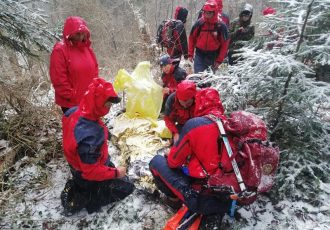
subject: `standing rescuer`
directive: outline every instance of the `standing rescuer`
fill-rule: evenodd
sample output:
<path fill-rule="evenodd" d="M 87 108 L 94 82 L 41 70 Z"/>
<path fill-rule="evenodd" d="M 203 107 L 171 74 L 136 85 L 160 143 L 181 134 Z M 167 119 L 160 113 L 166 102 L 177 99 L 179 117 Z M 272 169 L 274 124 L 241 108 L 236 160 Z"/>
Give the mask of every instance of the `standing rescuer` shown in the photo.
<path fill-rule="evenodd" d="M 218 8 L 217 4 L 213 1 L 207 1 L 203 7 L 202 17 L 196 21 L 191 30 L 189 37 L 189 44 L 188 48 L 189 60 L 192 61 L 194 57 L 194 72 L 197 73 L 202 72 L 208 68 L 212 68 L 213 70 L 217 70 L 219 66 L 223 61 L 227 54 L 228 46 L 229 42 L 228 37 L 228 31 L 227 27 L 221 20 L 218 16 Z"/>
<path fill-rule="evenodd" d="M 66 213 L 71 214 L 80 210 L 85 207 L 89 213 L 96 211 L 103 205 L 122 199 L 131 194 L 134 189 L 134 185 L 128 181 L 126 174 L 126 168 L 122 166 L 116 167 L 110 160 L 107 141 L 108 133 L 108 129 L 100 118 L 108 113 L 112 104 L 120 102 L 120 99 L 114 90 L 112 84 L 101 78 L 95 78 L 90 85 L 79 106 L 69 109 L 64 115 L 62 120 L 63 132 L 63 145 L 65 157 L 70 167 L 73 178 L 68 180 L 61 195 L 62 204 Z"/>
<path fill-rule="evenodd" d="M 243 41 L 248 41 L 252 39 L 254 36 L 255 32 L 255 28 L 252 24 L 251 26 L 251 21 L 253 13 L 253 9 L 252 5 L 248 4 L 245 4 L 242 9 L 239 15 L 239 18 L 235 19 L 232 23 L 231 21 L 229 29 L 230 42 L 228 56 L 230 66 L 231 65 L 235 64 L 237 61 L 238 57 L 233 57 L 233 53 L 234 55 L 236 53 L 238 49 L 242 48 L 244 45 Z"/>
<path fill-rule="evenodd" d="M 94 53 L 91 47 L 90 32 L 85 21 L 81 18 L 76 16 L 71 16 L 66 19 L 64 26 L 62 40 L 56 43 L 52 51 L 50 58 L 50 76 L 52 84 L 55 90 L 55 103 L 61 107 L 63 113 L 70 108 L 78 105 L 93 78 L 98 77 L 98 64 Z"/>

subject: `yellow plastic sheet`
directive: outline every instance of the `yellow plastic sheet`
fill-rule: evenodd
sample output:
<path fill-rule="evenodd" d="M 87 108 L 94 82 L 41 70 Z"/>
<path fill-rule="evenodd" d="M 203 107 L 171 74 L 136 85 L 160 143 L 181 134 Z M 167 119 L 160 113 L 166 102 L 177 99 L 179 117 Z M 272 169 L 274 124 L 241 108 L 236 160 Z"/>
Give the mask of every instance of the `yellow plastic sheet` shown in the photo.
<path fill-rule="evenodd" d="M 138 117 L 151 119 L 155 124 L 159 115 L 161 108 L 163 98 L 162 91 L 162 87 L 157 84 L 153 79 L 150 69 L 151 65 L 150 62 L 146 61 L 138 64 L 132 74 L 130 74 L 124 69 L 119 70 L 114 82 L 114 87 L 117 92 L 125 91 L 127 96 L 126 115 L 130 118 Z"/>

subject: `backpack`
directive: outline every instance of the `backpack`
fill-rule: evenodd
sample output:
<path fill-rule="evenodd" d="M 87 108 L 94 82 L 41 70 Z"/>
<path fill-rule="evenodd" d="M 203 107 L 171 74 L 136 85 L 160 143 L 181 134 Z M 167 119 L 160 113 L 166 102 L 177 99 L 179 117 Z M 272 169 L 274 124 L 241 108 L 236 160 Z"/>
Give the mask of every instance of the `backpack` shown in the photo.
<path fill-rule="evenodd" d="M 267 128 L 264 121 L 254 114 L 243 111 L 236 111 L 231 114 L 229 119 L 223 125 L 225 131 L 232 150 L 232 155 L 230 158 L 224 145 L 224 138 L 219 137 L 219 152 L 221 156 L 218 173 L 209 176 L 207 183 L 209 188 L 213 189 L 216 192 L 228 191 L 230 190 L 236 194 L 243 194 L 242 196 L 238 196 L 238 204 L 245 205 L 253 203 L 256 199 L 258 194 L 269 191 L 274 183 L 275 175 L 279 161 L 279 148 L 267 140 Z M 245 185 L 246 191 L 241 191 L 241 187 L 238 182 L 238 179 L 234 171 L 232 163 L 233 158 L 236 162 L 243 181 Z M 217 118 L 208 116 L 208 118 L 216 122 Z M 244 197 L 244 192 L 249 195 Z"/>
<path fill-rule="evenodd" d="M 174 31 L 175 33 L 176 28 L 177 20 L 171 19 L 166 19 L 168 20 L 164 20 L 159 26 L 157 31 L 157 35 L 156 40 L 157 44 L 159 44 L 163 47 L 170 48 L 174 46 L 175 42 Z"/>

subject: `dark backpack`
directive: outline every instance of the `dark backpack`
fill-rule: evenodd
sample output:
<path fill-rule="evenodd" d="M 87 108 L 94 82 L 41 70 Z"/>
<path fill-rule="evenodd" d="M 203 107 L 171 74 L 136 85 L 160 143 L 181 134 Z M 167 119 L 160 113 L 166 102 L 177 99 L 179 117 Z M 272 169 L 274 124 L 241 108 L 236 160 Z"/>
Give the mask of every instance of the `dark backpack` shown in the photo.
<path fill-rule="evenodd" d="M 156 42 L 162 46 L 162 47 L 171 48 L 174 46 L 175 42 L 175 38 L 174 33 L 176 29 L 177 20 L 171 19 L 166 19 L 168 20 L 164 20 L 159 26 L 157 32 Z"/>
<path fill-rule="evenodd" d="M 226 148 L 224 146 L 222 138 L 219 139 L 219 151 L 221 155 L 221 161 L 219 167 L 219 172 L 209 177 L 208 182 L 208 186 L 213 189 L 222 188 L 218 190 L 233 190 L 233 193 L 240 194 L 241 192 L 239 184 L 231 163 L 231 159 L 235 158 L 241 175 L 247 191 L 251 196 L 239 196 L 238 201 L 241 205 L 245 205 L 253 203 L 256 199 L 259 193 L 266 192 L 270 190 L 275 180 L 275 176 L 279 161 L 279 148 L 267 140 L 267 128 L 265 122 L 254 114 L 243 111 L 236 111 L 231 114 L 229 119 L 224 125 L 225 130 L 233 153 L 233 157 L 229 158 Z"/>

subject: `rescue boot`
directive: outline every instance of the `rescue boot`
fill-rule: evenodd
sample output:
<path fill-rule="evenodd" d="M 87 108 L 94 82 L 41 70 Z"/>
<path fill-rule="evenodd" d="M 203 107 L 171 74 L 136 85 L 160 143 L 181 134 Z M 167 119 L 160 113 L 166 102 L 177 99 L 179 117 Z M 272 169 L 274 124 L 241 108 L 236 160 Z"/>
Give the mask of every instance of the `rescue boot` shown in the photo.
<path fill-rule="evenodd" d="M 66 184 L 60 196 L 62 205 L 64 209 L 64 215 L 66 216 L 70 216 L 79 211 L 85 207 L 87 203 L 87 200 L 83 193 L 79 191 L 76 190 L 78 190 L 73 180 L 69 179 Z"/>
<path fill-rule="evenodd" d="M 211 229 L 213 230 L 220 229 L 223 217 L 223 215 L 221 214 L 213 214 L 215 215 L 211 215 L 203 216 L 202 219 L 200 227 L 200 230 L 207 230 Z"/>

